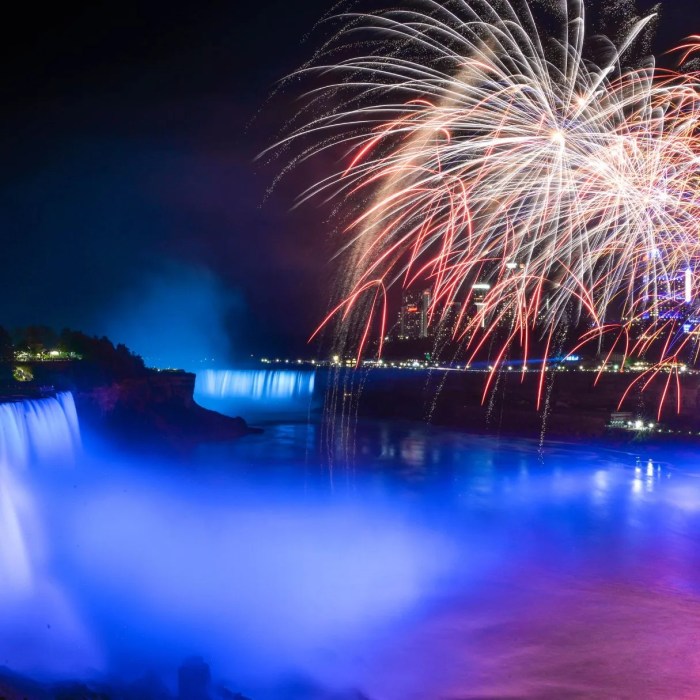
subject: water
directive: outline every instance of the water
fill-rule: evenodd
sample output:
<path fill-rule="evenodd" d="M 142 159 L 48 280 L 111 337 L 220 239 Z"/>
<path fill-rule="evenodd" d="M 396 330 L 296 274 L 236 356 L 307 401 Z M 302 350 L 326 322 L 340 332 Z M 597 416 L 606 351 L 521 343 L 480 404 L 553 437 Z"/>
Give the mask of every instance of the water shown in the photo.
<path fill-rule="evenodd" d="M 251 420 L 294 419 L 307 416 L 312 407 L 316 380 L 316 372 L 307 370 L 208 370 L 197 373 L 195 392 L 195 400 L 203 406 L 230 415 L 242 415 Z"/>
<path fill-rule="evenodd" d="M 47 567 L 48 552 L 43 515 L 37 499 L 41 490 L 51 479 L 32 472 L 69 467 L 81 456 L 81 438 L 73 395 L 67 392 L 48 398 L 0 404 L 0 665 L 8 665 L 16 660 L 21 668 L 27 658 L 42 659 L 39 670 L 60 670 L 61 655 L 50 661 L 52 653 L 50 641 L 35 637 L 31 630 L 33 626 L 50 627 L 45 617 L 57 621 L 62 634 L 74 641 L 78 639 L 74 633 L 79 624 L 68 610 L 62 586 L 54 583 Z"/>
<path fill-rule="evenodd" d="M 700 471 L 694 450 L 651 448 L 617 452 L 601 446 L 549 445 L 541 456 L 536 443 L 475 437 L 409 424 L 375 422 L 358 425 L 351 468 L 329 460 L 319 425 L 298 422 L 269 425 L 265 433 L 227 444 L 204 445 L 188 464 L 117 458 L 109 454 L 81 454 L 74 470 L 26 469 L 17 473 L 34 506 L 35 537 L 30 539 L 31 582 L 15 588 L 10 604 L 0 596 L 0 664 L 40 677 L 75 676 L 132 679 L 152 669 L 174 690 L 177 664 L 194 653 L 208 660 L 215 680 L 256 700 L 331 698 L 331 693 L 356 689 L 372 700 L 495 697 L 694 698 L 700 679 Z"/>
<path fill-rule="evenodd" d="M 72 460 L 80 444 L 80 437 L 78 421 L 74 400 L 71 392 L 62 392 L 51 398 L 47 398 L 7 403 L 0 403 L 0 464 L 12 465 L 16 468 L 25 468 L 31 460 L 37 463 L 43 463 L 53 459 L 63 462 Z"/>
<path fill-rule="evenodd" d="M 33 500 L 24 487 L 22 473 L 31 465 L 65 465 L 74 459 L 80 446 L 80 434 L 74 401 L 71 393 L 59 393 L 56 397 L 0 404 L 0 599 L 18 590 L 25 590 L 31 585 L 33 577 L 32 551 L 32 537 L 38 537 Z"/>

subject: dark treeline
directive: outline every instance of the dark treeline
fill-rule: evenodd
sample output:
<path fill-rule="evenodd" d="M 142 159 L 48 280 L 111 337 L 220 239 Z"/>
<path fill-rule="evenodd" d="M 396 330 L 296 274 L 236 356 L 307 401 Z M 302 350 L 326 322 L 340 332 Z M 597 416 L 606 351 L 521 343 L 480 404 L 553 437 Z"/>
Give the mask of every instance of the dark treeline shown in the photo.
<path fill-rule="evenodd" d="M 0 373 L 6 382 L 20 377 L 24 380 L 42 382 L 53 378 L 54 372 L 50 365 L 69 362 L 73 366 L 69 374 L 77 380 L 92 382 L 100 380 L 107 381 L 144 376 L 148 371 L 142 358 L 120 343 L 115 345 L 109 338 L 90 336 L 80 331 L 65 329 L 59 332 L 45 326 L 30 326 L 11 332 L 0 326 L 0 363 L 6 368 Z M 41 362 L 42 356 L 53 351 L 59 351 L 55 363 Z M 17 367 L 28 367 L 30 370 L 17 372 Z M 17 358 L 20 353 L 28 353 L 28 357 Z"/>

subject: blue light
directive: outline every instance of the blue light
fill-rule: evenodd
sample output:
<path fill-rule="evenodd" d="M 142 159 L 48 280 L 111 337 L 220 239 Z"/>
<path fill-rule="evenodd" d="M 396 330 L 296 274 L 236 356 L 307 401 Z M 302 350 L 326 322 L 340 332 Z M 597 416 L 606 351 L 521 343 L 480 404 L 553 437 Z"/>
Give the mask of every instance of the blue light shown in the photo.
<path fill-rule="evenodd" d="M 255 420 L 272 416 L 302 417 L 307 415 L 313 398 L 316 381 L 315 371 L 301 370 L 273 370 L 207 370 L 196 373 L 195 399 L 202 406 L 232 416 L 240 415 Z"/>

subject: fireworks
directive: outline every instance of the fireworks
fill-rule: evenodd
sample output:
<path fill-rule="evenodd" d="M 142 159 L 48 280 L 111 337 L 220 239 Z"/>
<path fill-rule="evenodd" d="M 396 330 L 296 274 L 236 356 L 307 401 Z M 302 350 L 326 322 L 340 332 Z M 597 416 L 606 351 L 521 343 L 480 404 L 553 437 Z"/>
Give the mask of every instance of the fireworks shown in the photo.
<path fill-rule="evenodd" d="M 380 343 L 386 332 L 387 289 L 419 284 L 431 291 L 430 321 L 436 322 L 441 308 L 458 301 L 463 309 L 453 334 L 472 357 L 497 338 L 498 349 L 490 360 L 495 369 L 516 357 L 526 365 L 534 337 L 542 340 L 547 356 L 561 352 L 562 328 L 584 327 L 581 337 L 567 352 L 610 335 L 609 351 L 644 358 L 655 352 L 651 369 L 634 384 L 645 387 L 658 373 L 668 373 L 665 395 L 693 336 L 684 332 L 673 309 L 690 301 L 671 290 L 677 275 L 697 275 L 699 262 L 700 199 L 698 195 L 700 90 L 697 74 L 661 70 L 651 61 L 626 69 L 626 57 L 653 20 L 653 15 L 635 21 L 619 45 L 605 44 L 604 60 L 589 56 L 583 2 L 560 2 L 541 13 L 549 30 L 545 33 L 527 2 L 439 1 L 423 0 L 403 10 L 346 15 L 344 27 L 327 48 L 334 61 L 304 69 L 324 80 L 314 93 L 314 105 L 337 105 L 306 123 L 288 138 L 312 137 L 315 144 L 303 157 L 341 146 L 347 153 L 343 167 L 305 194 L 339 200 L 353 216 L 346 231 L 350 260 L 343 298 L 328 318 L 341 318 L 360 356 L 375 333 Z M 693 39 L 678 52 L 682 59 L 694 55 L 697 45 Z M 488 290 L 476 307 L 473 296 L 474 285 Z M 540 400 L 548 359 L 541 362 Z"/>

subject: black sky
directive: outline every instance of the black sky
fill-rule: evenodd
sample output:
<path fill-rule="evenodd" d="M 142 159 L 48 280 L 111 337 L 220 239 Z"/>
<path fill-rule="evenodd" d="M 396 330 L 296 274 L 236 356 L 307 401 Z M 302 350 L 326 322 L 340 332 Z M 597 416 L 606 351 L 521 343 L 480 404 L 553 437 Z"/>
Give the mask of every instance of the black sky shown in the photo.
<path fill-rule="evenodd" d="M 314 174 L 302 171 L 265 197 L 275 171 L 252 161 L 256 155 L 275 140 L 294 108 L 292 95 L 267 101 L 277 81 L 313 54 L 314 42 L 301 40 L 333 4 L 331 0 L 195 2 L 91 2 L 42 7 L 30 4 L 16 5 L 19 16 L 3 23 L 0 134 L 3 163 L 0 178 L 0 323 L 11 327 L 33 323 L 79 327 L 98 333 L 109 332 L 112 316 L 139 304 L 138 293 L 155 276 L 176 284 L 181 271 L 183 280 L 214 279 L 211 304 L 220 306 L 235 353 L 297 351 L 326 309 L 332 247 L 321 212 L 311 205 L 290 213 L 293 198 Z M 656 48 L 668 48 L 690 32 L 700 32 L 700 6 L 695 2 L 666 2 Z"/>

